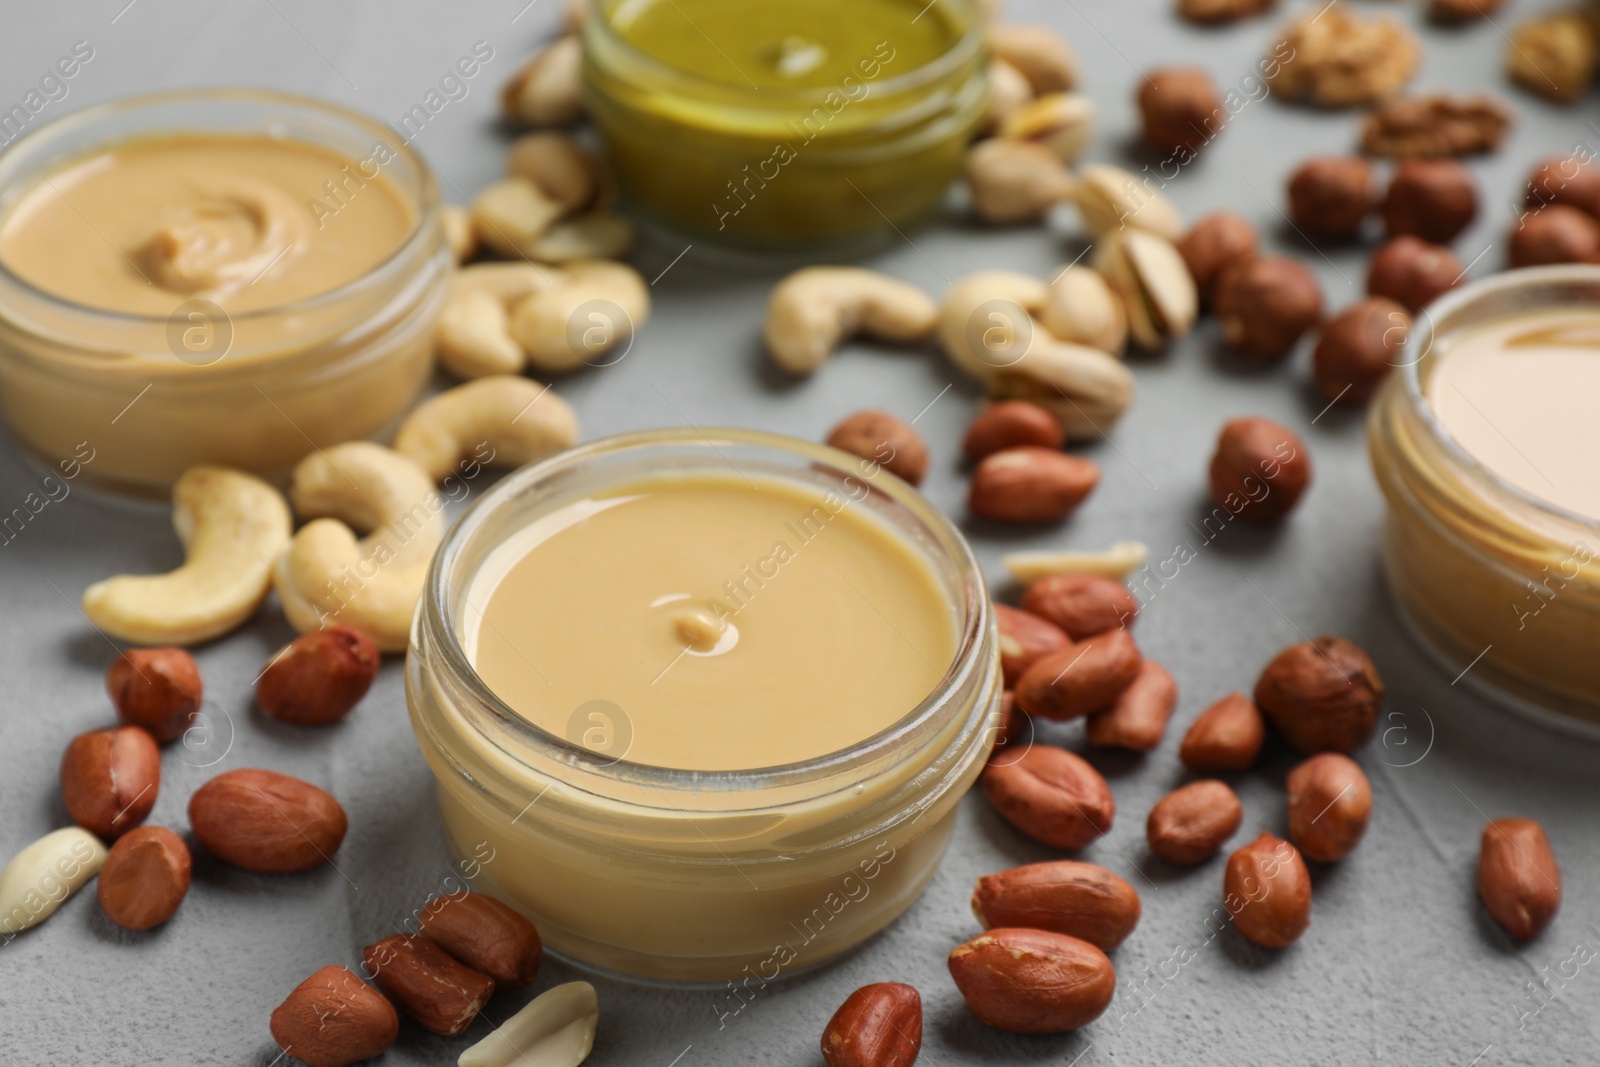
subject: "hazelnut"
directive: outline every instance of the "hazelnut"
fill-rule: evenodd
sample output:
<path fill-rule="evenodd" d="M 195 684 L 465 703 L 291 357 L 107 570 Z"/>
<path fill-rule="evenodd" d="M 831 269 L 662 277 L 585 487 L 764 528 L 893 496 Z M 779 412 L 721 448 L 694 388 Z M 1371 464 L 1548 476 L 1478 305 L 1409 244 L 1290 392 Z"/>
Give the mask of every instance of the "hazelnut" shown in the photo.
<path fill-rule="evenodd" d="M 1290 219 L 1308 236 L 1335 239 L 1347 239 L 1355 237 L 1374 204 L 1374 171 L 1369 161 L 1356 157 L 1328 157 L 1310 159 L 1294 172 L 1288 186 Z"/>
<path fill-rule="evenodd" d="M 1470 173 L 1464 165 L 1454 159 L 1411 159 L 1400 162 L 1391 181 L 1383 207 L 1385 227 L 1389 237 L 1408 234 L 1441 244 L 1451 241 L 1471 223 L 1478 211 L 1477 192 Z"/>
<path fill-rule="evenodd" d="M 363 698 L 376 676 L 381 656 L 376 644 L 364 632 L 349 626 L 337 625 L 303 635 L 277 653 L 261 673 L 256 686 L 257 703 L 270 717 L 299 725 L 328 725 L 341 719 Z"/>
<path fill-rule="evenodd" d="M 1157 151 L 1172 154 L 1192 154 L 1198 152 L 1219 133 L 1228 118 L 1220 97 L 1209 76 L 1203 69 L 1186 67 L 1155 70 L 1145 76 L 1137 97 L 1146 142 Z"/>
<path fill-rule="evenodd" d="M 1325 325 L 1313 354 L 1313 375 L 1317 388 L 1329 400 L 1352 405 L 1366 403 L 1396 363 L 1412 326 L 1412 317 L 1401 305 L 1384 297 L 1367 297 L 1342 312 Z"/>
<path fill-rule="evenodd" d="M 1367 286 L 1369 293 L 1391 298 L 1415 313 L 1461 282 L 1465 273 L 1464 266 L 1451 250 L 1413 236 L 1405 235 L 1388 240 L 1375 254 L 1369 267 Z"/>
<path fill-rule="evenodd" d="M 1225 210 L 1207 215 L 1199 220 L 1180 241 L 1177 247 L 1189 270 L 1202 297 L 1209 303 L 1212 299 L 1216 280 L 1224 270 L 1235 263 L 1255 257 L 1258 251 L 1259 241 L 1255 227 L 1240 215 Z"/>
<path fill-rule="evenodd" d="M 1504 5 L 1504 0 L 1429 0 L 1428 15 L 1433 21 L 1448 24 L 1461 23 L 1486 18 L 1498 11 Z"/>
<path fill-rule="evenodd" d="M 1060 448 L 1065 440 L 1064 432 L 1057 417 L 1045 407 L 1023 400 L 1002 400 L 987 407 L 971 424 L 963 441 L 963 453 L 971 460 L 980 460 L 991 454 L 1011 448 L 1025 446 Z"/>
<path fill-rule="evenodd" d="M 1315 273 L 1299 262 L 1284 257 L 1263 257 L 1239 262 L 1226 269 L 1216 281 L 1214 303 L 1225 339 L 1241 355 L 1251 360 L 1269 361 L 1285 357 L 1304 333 L 1318 322 L 1322 311 L 1322 294 Z"/>
<path fill-rule="evenodd" d="M 1208 473 L 1212 498 L 1227 511 L 1251 522 L 1273 522 L 1285 517 L 1296 505 L 1312 480 L 1312 466 L 1309 451 L 1301 439 L 1286 427 L 1263 418 L 1249 417 L 1232 420 L 1223 427 Z"/>
<path fill-rule="evenodd" d="M 912 427 L 889 413 L 878 410 L 866 410 L 849 416 L 834 427 L 825 441 L 828 445 L 864 459 L 875 462 L 912 485 L 919 485 L 927 469 L 929 457 L 926 445 Z"/>
<path fill-rule="evenodd" d="M 117 710 L 119 720 L 127 725 L 143 727 L 161 744 L 178 740 L 189 726 L 191 717 L 200 708 L 203 692 L 201 676 L 193 657 L 180 647 L 129 649 L 109 667 L 106 677 L 107 691 Z"/>
<path fill-rule="evenodd" d="M 1509 258 L 1512 268 L 1565 263 L 1600 263 L 1600 221 L 1579 209 L 1564 203 L 1553 203 L 1537 211 L 1524 215 L 1514 227 L 1511 234 Z"/>
<path fill-rule="evenodd" d="M 1573 155 L 1551 157 L 1539 165 L 1530 175 L 1527 181 L 1526 206 L 1534 209 L 1553 203 L 1567 204 L 1600 218 L 1600 166 Z"/>
<path fill-rule="evenodd" d="M 1267 666 L 1256 683 L 1255 703 L 1291 745 L 1302 752 L 1351 751 L 1365 743 L 1374 730 L 1384 694 L 1384 686 L 1370 660 L 1358 646 L 1341 637 L 1325 636 L 1285 648 Z"/>

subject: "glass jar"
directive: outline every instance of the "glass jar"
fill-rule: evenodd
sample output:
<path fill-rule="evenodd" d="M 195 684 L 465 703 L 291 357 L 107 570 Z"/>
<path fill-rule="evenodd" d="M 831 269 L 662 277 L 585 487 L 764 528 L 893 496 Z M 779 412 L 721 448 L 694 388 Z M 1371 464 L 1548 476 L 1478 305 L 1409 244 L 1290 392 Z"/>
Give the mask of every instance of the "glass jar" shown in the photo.
<path fill-rule="evenodd" d="M 162 495 L 185 469 L 200 463 L 222 464 L 281 480 L 313 448 L 379 434 L 413 404 L 432 367 L 432 326 L 443 305 L 452 262 L 441 231 L 436 184 L 426 163 L 381 123 L 324 101 L 266 91 L 205 89 L 150 95 L 90 107 L 29 133 L 0 156 L 0 219 L 46 176 L 78 158 L 131 139 L 165 134 L 252 134 L 311 142 L 388 178 L 413 211 L 414 225 L 400 245 L 365 277 L 294 304 L 230 315 L 212 302 L 174 296 L 174 313 L 159 317 L 105 311 L 47 294 L 0 265 L 0 409 L 14 434 L 48 464 L 92 450 L 83 477 L 116 489 Z"/>
<path fill-rule="evenodd" d="M 679 429 L 606 438 L 521 469 L 486 494 L 455 524 L 437 554 L 414 628 L 405 674 L 410 716 L 423 752 L 438 779 L 443 824 L 454 851 L 472 861 L 482 888 L 527 913 L 553 950 L 601 969 L 657 979 L 696 981 L 768 980 L 838 955 L 880 930 L 914 901 L 937 867 L 953 829 L 956 805 L 980 772 L 996 734 L 1002 685 L 991 609 L 980 569 L 960 533 L 912 488 L 870 463 L 820 445 L 753 431 Z M 491 692 L 474 670 L 462 646 L 464 615 L 478 609 L 465 598 L 488 555 L 536 517 L 645 475 L 732 471 L 847 494 L 895 531 L 928 562 L 949 598 L 957 628 L 956 655 L 933 693 L 890 727 L 841 751 L 785 766 L 698 772 L 638 764 L 614 757 L 531 725 Z"/>
<path fill-rule="evenodd" d="M 1388 583 L 1407 621 L 1452 674 L 1517 710 L 1570 727 L 1600 729 L 1600 524 L 1534 497 L 1487 468 L 1452 439 L 1427 400 L 1430 377 L 1448 354 L 1449 341 L 1465 330 L 1531 311 L 1600 305 L 1600 267 L 1559 266 L 1513 271 L 1473 283 L 1447 295 L 1419 316 L 1404 349 L 1402 365 L 1382 387 L 1369 416 L 1368 435 L 1372 464 L 1389 506 L 1384 530 L 1383 551 Z"/>
<path fill-rule="evenodd" d="M 987 108 L 989 94 L 984 24 L 971 0 L 944 0 L 930 17 L 949 19 L 955 37 L 948 51 L 931 62 L 902 72 L 875 47 L 865 48 L 854 72 L 827 89 L 738 85 L 671 67 L 634 46 L 614 26 L 617 13 L 639 7 L 628 0 L 598 0 L 582 29 L 584 95 L 610 164 L 633 209 L 671 229 L 728 244 L 762 247 L 836 244 L 914 223 L 937 205 L 960 170 L 967 147 Z M 849 19 L 848 0 L 833 14 Z"/>

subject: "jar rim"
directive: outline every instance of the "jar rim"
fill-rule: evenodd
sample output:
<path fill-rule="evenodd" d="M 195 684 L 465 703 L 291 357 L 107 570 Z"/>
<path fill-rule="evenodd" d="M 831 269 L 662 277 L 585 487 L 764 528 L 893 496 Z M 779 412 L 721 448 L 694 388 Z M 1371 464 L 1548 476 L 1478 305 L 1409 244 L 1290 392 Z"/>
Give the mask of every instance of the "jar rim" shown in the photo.
<path fill-rule="evenodd" d="M 294 302 L 227 315 L 230 322 L 258 321 L 269 317 L 320 310 L 380 286 L 412 259 L 419 246 L 428 240 L 440 204 L 437 182 L 428 162 L 403 139 L 397 146 L 389 139 L 393 131 L 377 119 L 355 109 L 309 95 L 265 89 L 223 86 L 169 90 L 113 99 L 71 112 L 19 137 L 0 154 L 0 161 L 14 161 L 29 149 L 37 151 L 51 141 L 119 115 L 188 101 L 286 105 L 330 117 L 368 132 L 414 167 L 419 178 L 415 197 L 407 197 L 418 210 L 411 229 L 385 258 L 360 276 L 333 289 Z M 52 308 L 89 318 L 106 326 L 149 326 L 165 322 L 169 317 L 103 309 L 79 303 L 41 289 L 15 273 L 0 259 L 0 279 Z M 114 139 L 100 143 L 103 148 L 123 143 Z"/>
<path fill-rule="evenodd" d="M 624 0 L 616 0 L 612 4 L 596 3 L 590 17 L 584 20 L 580 38 L 586 56 L 590 55 L 596 41 L 600 41 L 655 78 L 680 87 L 719 88 L 726 84 L 668 64 L 636 46 L 616 30 L 609 16 Z M 949 76 L 985 47 L 987 26 L 973 0 L 958 0 L 967 7 L 968 25 L 947 50 L 935 59 L 911 70 L 874 84 L 879 94 L 890 95 L 911 92 Z M 769 88 L 760 90 L 762 103 L 770 103 L 773 110 L 786 110 L 805 103 L 818 104 L 831 92 L 837 91 L 832 87 L 809 87 L 805 88 Z"/>
<path fill-rule="evenodd" d="M 1593 528 L 1600 524 L 1600 520 L 1579 514 L 1517 486 L 1468 452 L 1447 430 L 1423 391 L 1421 364 L 1429 356 L 1440 335 L 1449 333 L 1450 318 L 1470 311 L 1476 304 L 1496 298 L 1508 298 L 1522 290 L 1569 285 L 1592 285 L 1600 295 L 1600 265 L 1566 264 L 1509 270 L 1487 277 L 1450 291 L 1420 311 L 1402 349 L 1400 372 L 1406 398 L 1433 441 L 1462 467 L 1473 472 L 1492 489 L 1558 521 Z"/>
<path fill-rule="evenodd" d="M 737 770 L 692 770 L 608 758 L 534 724 L 517 713 L 486 684 L 472 664 L 460 640 L 455 597 L 465 598 L 466 577 L 453 573 L 468 544 L 489 518 L 521 493 L 590 461 L 659 446 L 692 445 L 719 452 L 726 447 L 754 447 L 809 461 L 846 476 L 860 459 L 840 450 L 779 434 L 738 428 L 693 426 L 634 432 L 597 439 L 511 472 L 467 509 L 446 533 L 431 566 L 414 627 L 426 634 L 427 655 L 442 664 L 451 681 L 532 754 L 628 785 L 708 792 L 728 792 L 799 785 L 826 779 L 878 760 L 954 707 L 950 696 L 968 687 L 987 666 L 980 656 L 993 623 L 981 568 L 969 544 L 952 522 L 908 484 L 893 476 L 873 486 L 926 526 L 961 579 L 960 628 L 950 664 L 927 696 L 891 725 L 840 750 L 788 764 Z M 472 732 L 517 765 L 530 766 L 527 759 L 503 746 L 469 718 Z M 415 656 L 419 641 L 414 631 L 411 654 Z"/>

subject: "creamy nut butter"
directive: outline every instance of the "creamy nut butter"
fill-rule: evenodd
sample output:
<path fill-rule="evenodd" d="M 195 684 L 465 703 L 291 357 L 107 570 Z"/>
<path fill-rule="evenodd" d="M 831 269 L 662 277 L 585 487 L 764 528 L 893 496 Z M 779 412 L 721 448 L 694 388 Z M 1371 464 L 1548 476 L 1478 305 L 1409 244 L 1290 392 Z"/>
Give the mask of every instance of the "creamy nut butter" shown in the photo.
<path fill-rule="evenodd" d="M 218 463 L 280 478 L 311 449 L 380 432 L 413 401 L 431 367 L 431 330 L 449 276 L 432 179 L 422 161 L 382 125 L 315 100 L 247 91 L 207 90 L 143 97 L 84 110 L 23 137 L 0 158 L 0 404 L 15 434 L 51 463 L 86 441 L 96 452 L 93 477 L 122 488 L 160 493 L 190 465 Z"/>
<path fill-rule="evenodd" d="M 482 883 L 529 914 L 553 949 L 606 969 L 659 978 L 762 983 L 847 950 L 888 923 L 915 899 L 944 852 L 958 799 L 972 783 L 993 741 L 1001 686 L 988 599 L 970 549 L 937 510 L 880 466 L 820 446 L 750 431 L 686 430 L 638 434 L 592 443 L 514 473 L 485 495 L 454 527 L 438 553 L 408 655 L 407 692 L 414 728 L 438 780 L 445 830 L 457 851 L 479 857 Z"/>
<path fill-rule="evenodd" d="M 1593 410 L 1600 393 L 1600 269 L 1583 265 L 1513 271 L 1469 286 L 1436 303 L 1418 322 L 1401 361 L 1370 413 L 1369 438 L 1374 468 L 1390 505 L 1384 543 L 1388 580 L 1407 618 L 1464 683 L 1481 685 L 1514 707 L 1561 722 L 1600 725 L 1600 502 L 1600 427 Z"/>

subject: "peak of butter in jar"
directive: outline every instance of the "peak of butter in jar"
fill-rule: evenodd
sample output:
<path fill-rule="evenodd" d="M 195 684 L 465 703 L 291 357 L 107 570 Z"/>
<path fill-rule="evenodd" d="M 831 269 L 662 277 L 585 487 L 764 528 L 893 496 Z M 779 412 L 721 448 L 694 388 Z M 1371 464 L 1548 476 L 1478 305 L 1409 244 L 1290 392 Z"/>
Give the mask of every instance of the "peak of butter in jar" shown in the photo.
<path fill-rule="evenodd" d="M 718 645 L 727 629 L 727 623 L 702 606 L 679 610 L 673 614 L 672 619 L 675 632 L 680 640 L 689 650 L 702 653 L 711 651 Z"/>
<path fill-rule="evenodd" d="M 802 36 L 792 34 L 785 37 L 777 47 L 773 68 L 785 78 L 801 78 L 826 63 L 829 54 L 826 48 L 818 42 Z"/>
<path fill-rule="evenodd" d="M 288 259 L 304 225 L 304 210 L 278 188 L 238 175 L 227 175 L 225 186 L 164 212 L 156 231 L 133 255 L 154 285 L 179 293 L 226 292 L 250 285 L 271 267 Z"/>

